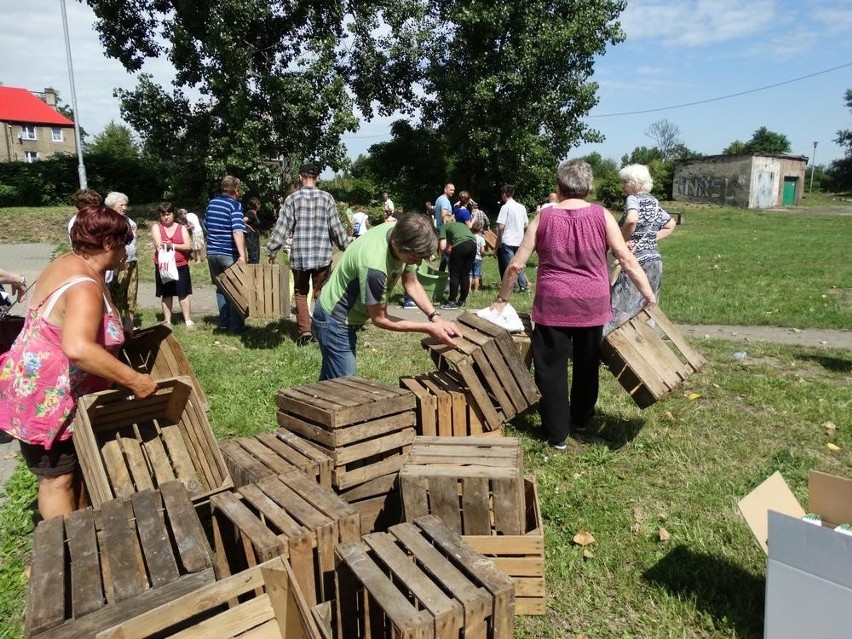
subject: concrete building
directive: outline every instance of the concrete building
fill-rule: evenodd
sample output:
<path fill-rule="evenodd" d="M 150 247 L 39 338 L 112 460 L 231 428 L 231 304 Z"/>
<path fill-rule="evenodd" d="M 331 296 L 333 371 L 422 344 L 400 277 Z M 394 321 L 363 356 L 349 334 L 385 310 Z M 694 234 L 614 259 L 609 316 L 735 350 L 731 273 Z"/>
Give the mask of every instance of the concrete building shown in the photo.
<path fill-rule="evenodd" d="M 3 136 L 0 142 L 0 161 L 5 162 L 25 161 L 32 162 L 43 160 L 58 154 L 76 154 L 76 140 L 73 121 L 67 118 L 57 110 L 57 95 L 54 89 L 47 87 L 41 97 L 26 89 L 21 88 L 0 86 L 0 124 L 3 130 Z"/>
<path fill-rule="evenodd" d="M 673 188 L 673 200 L 746 208 L 768 208 L 799 205 L 804 188 L 808 158 L 804 156 L 772 155 L 719 155 L 678 161 L 675 165 Z"/>

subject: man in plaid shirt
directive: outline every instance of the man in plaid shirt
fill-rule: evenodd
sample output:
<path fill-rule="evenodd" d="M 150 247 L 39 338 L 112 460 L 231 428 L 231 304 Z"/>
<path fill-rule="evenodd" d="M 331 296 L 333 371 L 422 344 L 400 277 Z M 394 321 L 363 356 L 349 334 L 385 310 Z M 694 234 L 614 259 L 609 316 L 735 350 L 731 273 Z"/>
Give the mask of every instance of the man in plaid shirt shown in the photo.
<path fill-rule="evenodd" d="M 310 162 L 301 166 L 299 172 L 301 188 L 287 197 L 273 232 L 267 244 L 268 262 L 274 264 L 277 252 L 283 247 L 286 239 L 292 235 L 292 246 L 290 254 L 290 268 L 293 277 L 298 339 L 297 343 L 301 346 L 313 341 L 307 297 L 312 283 L 314 300 L 317 299 L 330 271 L 332 256 L 332 243 L 343 251 L 351 241 L 339 219 L 336 203 L 330 194 L 316 187 L 319 170 L 315 164 Z"/>

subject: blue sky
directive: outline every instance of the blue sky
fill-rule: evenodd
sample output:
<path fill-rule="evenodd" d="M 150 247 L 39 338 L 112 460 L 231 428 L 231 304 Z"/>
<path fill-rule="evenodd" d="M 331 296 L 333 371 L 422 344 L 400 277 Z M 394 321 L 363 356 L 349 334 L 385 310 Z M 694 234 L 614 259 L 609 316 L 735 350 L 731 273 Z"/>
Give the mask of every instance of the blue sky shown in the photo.
<path fill-rule="evenodd" d="M 637 146 L 654 144 L 644 133 L 657 120 L 666 119 L 678 126 L 685 145 L 706 154 L 717 154 L 734 139 L 747 140 L 761 125 L 789 137 L 793 153 L 810 156 L 817 140 L 816 162 L 822 164 L 842 156 L 844 151 L 833 142 L 837 129 L 852 129 L 852 115 L 843 102 L 846 89 L 852 89 L 852 66 L 755 93 L 697 105 L 642 114 L 606 116 L 707 100 L 780 83 L 852 62 L 852 2 L 836 0 L 631 0 L 621 20 L 628 40 L 608 50 L 596 63 L 594 79 L 600 84 L 600 102 L 586 121 L 606 135 L 606 142 L 572 149 L 572 157 L 595 151 L 617 160 Z M 26 3 L 3 0 L 5 18 L 0 25 L 0 83 L 36 90 L 52 85 L 68 103 L 71 99 L 59 3 L 54 0 L 30 0 Z M 118 62 L 106 59 L 92 25 L 95 19 L 90 9 L 74 0 L 66 0 L 80 122 L 91 135 L 100 132 L 110 120 L 120 121 L 117 102 L 112 96 L 113 87 L 133 87 L 136 81 Z M 344 138 L 352 157 L 387 138 L 391 118 L 364 122 L 360 131 Z M 152 61 L 144 69 L 166 84 L 174 74 L 167 61 Z"/>

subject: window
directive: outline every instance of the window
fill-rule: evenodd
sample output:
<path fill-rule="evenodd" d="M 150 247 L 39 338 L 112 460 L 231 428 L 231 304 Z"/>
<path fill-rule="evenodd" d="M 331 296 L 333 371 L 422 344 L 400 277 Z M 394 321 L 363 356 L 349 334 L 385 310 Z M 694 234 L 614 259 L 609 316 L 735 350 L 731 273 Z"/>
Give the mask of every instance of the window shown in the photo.
<path fill-rule="evenodd" d="M 63 132 L 62 128 L 58 127 L 52 127 L 52 142 L 63 142 Z"/>
<path fill-rule="evenodd" d="M 25 151 L 24 156 L 24 161 L 27 163 L 33 163 L 39 161 L 39 153 L 35 151 Z"/>
<path fill-rule="evenodd" d="M 21 139 L 26 140 L 37 140 L 36 129 L 35 125 L 21 125 Z"/>

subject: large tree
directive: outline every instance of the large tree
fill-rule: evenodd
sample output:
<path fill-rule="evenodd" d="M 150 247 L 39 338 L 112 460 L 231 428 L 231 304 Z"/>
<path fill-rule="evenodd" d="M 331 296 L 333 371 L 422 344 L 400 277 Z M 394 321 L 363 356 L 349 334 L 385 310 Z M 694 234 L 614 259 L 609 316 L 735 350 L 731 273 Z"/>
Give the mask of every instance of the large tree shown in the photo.
<path fill-rule="evenodd" d="M 830 178 L 830 184 L 834 190 L 843 190 L 852 188 L 852 129 L 837 130 L 837 138 L 835 138 L 835 142 L 842 147 L 845 147 L 845 157 L 837 160 L 833 161 L 828 171 Z M 852 89 L 848 89 L 845 94 L 845 102 L 847 107 L 852 111 Z"/>
<path fill-rule="evenodd" d="M 234 170 L 250 180 L 268 181 L 276 173 L 268 158 L 293 159 L 308 156 L 337 170 L 345 163 L 341 135 L 357 128 L 354 106 L 367 118 L 399 112 L 416 128 L 434 129 L 454 150 L 453 162 L 466 182 L 480 184 L 511 180 L 535 190 L 550 187 L 553 166 L 573 145 L 601 138 L 580 120 L 596 103 L 596 84 L 590 81 L 594 56 L 624 38 L 616 19 L 625 6 L 624 0 L 533 0 L 520 4 L 512 0 L 322 0 L 228 0 L 192 2 L 159 0 L 84 0 L 93 7 L 106 54 L 119 59 L 129 70 L 138 70 L 146 58 L 166 55 L 179 71 L 169 91 L 143 76 L 135 90 L 120 92 L 123 118 L 139 132 L 147 148 L 176 163 L 176 174 L 199 175 L 209 188 L 224 170 Z M 420 152 L 428 160 L 430 148 Z"/>
<path fill-rule="evenodd" d="M 423 121 L 436 127 L 453 154 L 456 182 L 476 192 L 498 187 L 500 182 L 515 182 L 523 199 L 537 200 L 553 189 L 555 164 L 575 146 L 604 139 L 581 120 L 597 102 L 597 84 L 590 80 L 595 56 L 603 54 L 607 45 L 624 40 L 617 18 L 626 5 L 622 0 L 445 0 L 438 4 L 441 22 L 427 53 L 430 59 L 424 83 Z"/>
<path fill-rule="evenodd" d="M 782 155 L 790 152 L 791 147 L 790 142 L 786 135 L 769 130 L 767 127 L 763 126 L 756 130 L 750 139 L 744 143 L 738 140 L 734 141 L 721 152 L 726 155 L 737 155 L 741 154 L 760 155 Z"/>
<path fill-rule="evenodd" d="M 391 113 L 412 98 L 421 46 L 428 35 L 428 23 L 420 0 L 379 0 L 372 2 L 261 0 L 174 1 L 144 0 L 128 3 L 121 0 L 87 0 L 97 16 L 96 26 L 107 54 L 121 61 L 128 70 L 139 70 L 147 58 L 166 56 L 178 71 L 170 89 L 166 89 L 144 74 L 133 91 L 116 91 L 121 100 L 122 117 L 141 134 L 148 150 L 173 161 L 177 175 L 196 175 L 199 182 L 191 188 L 207 190 L 228 170 L 251 182 L 266 183 L 273 181 L 278 170 L 306 157 L 338 169 L 346 158 L 340 135 L 356 130 L 355 104 L 365 116 Z M 385 83 L 393 83 L 395 91 L 385 91 Z M 393 31 L 387 36 L 380 25 Z"/>

